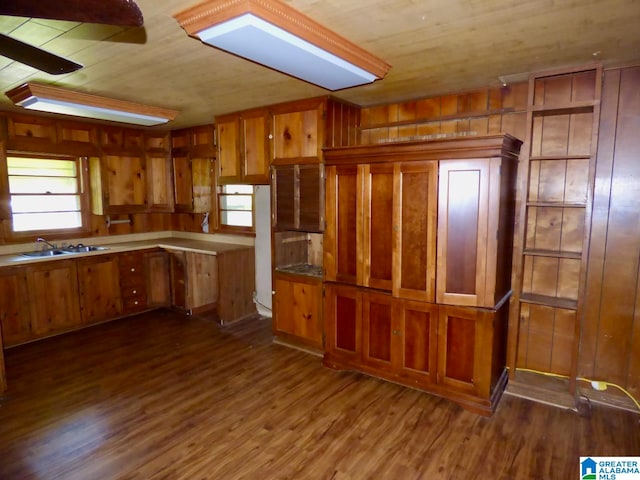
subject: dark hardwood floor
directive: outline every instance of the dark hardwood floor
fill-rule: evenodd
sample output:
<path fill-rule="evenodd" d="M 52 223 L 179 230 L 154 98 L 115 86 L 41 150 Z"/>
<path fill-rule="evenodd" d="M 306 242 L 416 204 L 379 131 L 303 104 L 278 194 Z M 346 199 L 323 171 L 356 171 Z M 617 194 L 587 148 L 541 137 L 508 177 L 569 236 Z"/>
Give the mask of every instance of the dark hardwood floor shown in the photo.
<path fill-rule="evenodd" d="M 0 480 L 55 479 L 74 480 L 133 479 L 506 479 L 579 479 L 579 456 L 640 455 L 640 415 L 593 406 L 589 417 L 505 395 L 493 418 L 482 418 L 440 398 L 361 375 L 322 368 L 319 357 L 272 343 L 270 320 L 260 319 L 223 327 L 206 318 L 187 318 L 163 310 L 92 327 L 85 330 L 6 350 L 9 390 L 0 403 Z"/>

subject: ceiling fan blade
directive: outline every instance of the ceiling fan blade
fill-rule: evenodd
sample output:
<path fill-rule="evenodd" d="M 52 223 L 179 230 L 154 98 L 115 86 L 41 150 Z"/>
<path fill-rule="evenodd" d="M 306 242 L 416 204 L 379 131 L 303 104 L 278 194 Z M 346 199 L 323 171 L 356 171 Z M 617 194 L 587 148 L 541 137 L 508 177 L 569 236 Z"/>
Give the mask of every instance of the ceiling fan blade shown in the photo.
<path fill-rule="evenodd" d="M 143 18 L 142 13 L 134 0 L 12 0 L 0 2 L 0 15 L 4 15 L 69 21 L 138 27 L 143 25 Z"/>
<path fill-rule="evenodd" d="M 55 75 L 70 73 L 83 67 L 82 65 L 28 44 L 2 34 L 0 34 L 0 55 L 10 58 L 14 60 L 50 74 Z"/>

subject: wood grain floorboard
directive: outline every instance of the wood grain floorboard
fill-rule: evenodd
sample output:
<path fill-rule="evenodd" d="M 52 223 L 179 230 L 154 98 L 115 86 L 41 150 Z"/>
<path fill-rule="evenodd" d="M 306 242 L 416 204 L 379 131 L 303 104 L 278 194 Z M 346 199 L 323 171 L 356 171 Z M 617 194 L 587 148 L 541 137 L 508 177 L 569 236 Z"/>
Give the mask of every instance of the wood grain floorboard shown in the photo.
<path fill-rule="evenodd" d="M 565 479 L 579 478 L 579 456 L 640 455 L 640 415 L 594 406 L 589 417 L 505 395 L 492 419 L 474 415 L 443 399 L 355 373 L 323 369 L 319 357 L 272 343 L 270 320 L 259 319 L 223 327 L 205 317 L 183 317 L 167 311 L 157 311 L 6 350 L 9 390 L 0 402 L 0 480 L 60 479 L 70 480 L 339 479 Z"/>

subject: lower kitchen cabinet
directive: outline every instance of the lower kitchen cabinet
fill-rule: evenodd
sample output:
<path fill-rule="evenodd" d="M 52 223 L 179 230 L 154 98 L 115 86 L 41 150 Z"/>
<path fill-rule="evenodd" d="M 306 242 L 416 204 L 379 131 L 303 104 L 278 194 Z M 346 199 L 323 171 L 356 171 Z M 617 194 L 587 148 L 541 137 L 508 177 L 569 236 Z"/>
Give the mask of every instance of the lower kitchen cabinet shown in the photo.
<path fill-rule="evenodd" d="M 145 259 L 143 250 L 119 255 L 119 268 L 120 290 L 122 297 L 123 313 L 127 315 L 143 311 L 148 308 L 147 301 L 147 281 Z"/>
<path fill-rule="evenodd" d="M 352 369 L 419 389 L 454 400 L 466 408 L 481 414 L 490 415 L 502 393 L 506 380 L 504 344 L 508 311 L 506 302 L 496 310 L 442 305 L 396 298 L 388 294 L 346 285 L 326 284 L 325 311 L 325 329 L 326 335 L 324 365 L 338 369 Z"/>
<path fill-rule="evenodd" d="M 170 269 L 169 254 L 163 250 L 144 252 L 146 271 L 147 304 L 150 308 L 165 307 L 170 305 L 171 295 Z"/>
<path fill-rule="evenodd" d="M 216 256 L 182 251 L 170 251 L 171 288 L 172 306 L 189 314 L 202 312 L 215 309 L 218 298 L 218 269 Z"/>
<path fill-rule="evenodd" d="M 119 277 L 118 256 L 114 255 L 98 255 L 77 260 L 78 283 L 82 324 L 88 324 L 100 322 L 114 318 L 122 314 L 122 306 Z"/>
<path fill-rule="evenodd" d="M 78 292 L 77 267 L 75 260 L 56 260 L 56 261 L 37 263 L 26 267 L 28 291 L 28 296 L 31 312 L 31 338 L 37 338 L 72 329 L 81 324 L 80 306 Z"/>
<path fill-rule="evenodd" d="M 294 275 L 276 272 L 274 276 L 274 295 L 273 330 L 275 335 L 280 337 L 287 342 L 297 343 L 319 350 L 323 348 L 322 288 L 322 278 L 300 275 Z"/>
<path fill-rule="evenodd" d="M 28 300 L 27 299 L 28 291 L 26 273 L 25 269 L 20 267 L 9 267 L 0 269 L 0 292 L 2 292 L 2 302 L 0 302 L 0 322 L 3 344 L 6 347 L 22 343 L 29 340 L 31 336 L 31 318 Z"/>

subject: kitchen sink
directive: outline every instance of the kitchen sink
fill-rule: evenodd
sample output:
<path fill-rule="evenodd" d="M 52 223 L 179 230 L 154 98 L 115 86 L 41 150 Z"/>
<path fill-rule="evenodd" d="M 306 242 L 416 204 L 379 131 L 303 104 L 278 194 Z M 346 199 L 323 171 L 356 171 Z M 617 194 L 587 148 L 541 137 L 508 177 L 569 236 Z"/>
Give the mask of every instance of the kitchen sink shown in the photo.
<path fill-rule="evenodd" d="M 73 252 L 57 249 L 53 250 L 47 250 L 28 252 L 22 253 L 21 255 L 29 257 L 47 257 L 67 254 Z"/>
<path fill-rule="evenodd" d="M 42 250 L 38 251 L 26 252 L 21 254 L 22 256 L 31 257 L 48 257 L 78 253 L 83 253 L 107 250 L 107 247 L 78 244 L 79 245 L 70 245 L 63 248 L 59 248 Z"/>

